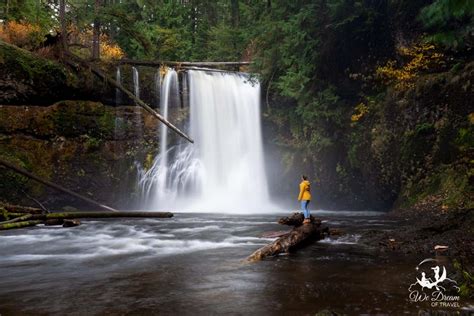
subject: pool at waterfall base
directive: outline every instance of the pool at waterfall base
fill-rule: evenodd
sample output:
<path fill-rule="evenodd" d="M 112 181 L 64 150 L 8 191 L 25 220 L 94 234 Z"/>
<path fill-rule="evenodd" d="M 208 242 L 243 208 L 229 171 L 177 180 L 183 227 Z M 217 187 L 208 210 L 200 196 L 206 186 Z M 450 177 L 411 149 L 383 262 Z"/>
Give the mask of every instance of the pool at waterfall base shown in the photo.
<path fill-rule="evenodd" d="M 322 219 L 327 226 L 344 229 L 345 235 L 322 240 L 294 253 L 254 263 L 248 263 L 243 260 L 255 250 L 274 239 L 261 237 L 267 232 L 289 229 L 275 223 L 284 213 L 242 215 L 194 213 L 176 213 L 172 219 L 141 219 L 85 220 L 81 226 L 67 229 L 43 226 L 32 229 L 7 232 L 0 237 L 0 270 L 2 274 L 0 285 L 0 315 L 140 315 L 149 314 L 172 315 L 208 315 L 212 314 L 277 315 L 281 314 L 312 315 L 325 310 L 343 314 L 412 314 L 420 309 L 430 309 L 429 304 L 409 302 L 408 288 L 417 275 L 415 268 L 423 258 L 418 255 L 403 256 L 381 252 L 359 242 L 360 234 L 369 229 L 394 230 L 399 223 L 381 213 L 316 211 L 312 213 Z M 467 306 L 469 302 L 465 301 L 460 305 Z"/>

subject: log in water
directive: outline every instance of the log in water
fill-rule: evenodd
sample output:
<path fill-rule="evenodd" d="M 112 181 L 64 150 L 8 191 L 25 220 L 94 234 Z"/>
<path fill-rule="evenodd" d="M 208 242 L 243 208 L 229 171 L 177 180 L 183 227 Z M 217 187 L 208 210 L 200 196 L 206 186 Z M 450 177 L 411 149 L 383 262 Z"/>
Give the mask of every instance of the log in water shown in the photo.
<path fill-rule="evenodd" d="M 245 259 L 250 262 L 258 261 L 270 256 L 274 256 L 283 253 L 288 253 L 313 241 L 320 240 L 327 236 L 329 232 L 328 228 L 321 228 L 321 221 L 313 218 L 309 224 L 303 224 L 304 217 L 302 213 L 295 213 L 288 217 L 280 218 L 279 223 L 285 225 L 295 226 L 289 233 L 282 236 L 271 243 L 257 250 Z"/>
<path fill-rule="evenodd" d="M 37 214 L 28 214 L 21 217 L 21 221 L 17 221 L 14 219 L 0 224 L 0 230 L 5 230 L 33 226 L 40 224 L 48 223 L 48 221 L 57 219 L 102 218 L 169 218 L 173 217 L 173 213 L 169 212 L 136 212 L 130 211 L 128 212 L 67 212 L 59 213 Z"/>

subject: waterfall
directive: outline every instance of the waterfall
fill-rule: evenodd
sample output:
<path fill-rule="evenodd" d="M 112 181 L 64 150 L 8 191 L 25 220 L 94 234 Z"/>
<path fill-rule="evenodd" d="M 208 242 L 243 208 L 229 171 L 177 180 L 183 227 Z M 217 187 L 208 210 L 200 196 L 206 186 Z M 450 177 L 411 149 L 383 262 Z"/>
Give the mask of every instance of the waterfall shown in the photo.
<path fill-rule="evenodd" d="M 133 78 L 133 82 L 134 94 L 137 98 L 140 98 L 140 90 L 139 77 L 139 73 L 137 68 L 136 67 L 132 67 Z"/>
<path fill-rule="evenodd" d="M 160 201 L 166 198 L 166 183 L 168 171 L 168 127 L 164 124 L 160 124 L 160 149 L 159 158 L 157 166 L 157 174 L 155 175 L 157 183 L 157 189 L 155 193 L 156 195 L 154 198 Z M 172 94 L 177 95 L 179 90 L 178 83 L 178 77 L 177 73 L 174 69 L 168 68 L 164 77 L 160 93 L 160 111 L 164 118 L 167 119 L 169 106 L 172 100 Z"/>
<path fill-rule="evenodd" d="M 268 189 L 264 166 L 264 159 L 260 120 L 260 86 L 258 82 L 252 82 L 247 75 L 241 74 L 218 73 L 190 70 L 188 74 L 190 102 L 190 118 L 189 125 L 191 137 L 195 140 L 194 144 L 181 143 L 171 148 L 164 147 L 166 143 L 162 141 L 160 152 L 151 168 L 143 174 L 140 183 L 145 196 L 146 208 L 157 209 L 168 209 L 176 211 L 265 212 L 268 208 Z M 161 93 L 164 99 L 165 82 Z"/>
<path fill-rule="evenodd" d="M 155 102 L 155 106 L 157 109 L 160 105 L 161 91 L 162 86 L 162 82 L 161 69 L 159 69 L 155 72 L 154 77 L 154 86 Z"/>
<path fill-rule="evenodd" d="M 121 92 L 117 87 L 115 90 L 115 106 L 116 104 L 115 113 L 115 118 L 114 131 L 115 139 L 118 139 L 121 135 L 120 136 L 121 131 L 121 127 L 123 119 L 124 118 L 120 117 L 118 107 L 121 103 Z M 117 67 L 116 72 L 116 80 L 119 85 L 122 85 L 121 72 L 120 67 Z"/>
<path fill-rule="evenodd" d="M 141 109 L 142 108 L 137 105 L 135 110 L 136 140 L 140 142 L 143 136 L 143 125 L 141 113 Z M 132 67 L 133 83 L 133 87 L 134 95 L 138 98 L 140 98 L 140 89 L 139 72 L 137 68 L 136 67 Z"/>
<path fill-rule="evenodd" d="M 116 106 L 120 105 L 122 100 L 121 99 L 121 92 L 119 88 L 116 88 L 115 91 L 115 104 Z M 121 72 L 121 71 L 120 67 L 117 67 L 116 72 L 116 82 L 120 85 L 122 85 Z"/>

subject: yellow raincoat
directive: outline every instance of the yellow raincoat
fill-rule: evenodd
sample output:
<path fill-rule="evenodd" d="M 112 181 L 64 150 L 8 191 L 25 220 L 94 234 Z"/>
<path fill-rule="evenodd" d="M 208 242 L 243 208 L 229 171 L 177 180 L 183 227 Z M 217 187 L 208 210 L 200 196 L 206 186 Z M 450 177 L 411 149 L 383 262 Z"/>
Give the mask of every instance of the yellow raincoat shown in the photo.
<path fill-rule="evenodd" d="M 306 180 L 303 180 L 300 184 L 300 192 L 298 198 L 299 201 L 304 200 L 311 200 L 310 186 L 310 182 Z"/>

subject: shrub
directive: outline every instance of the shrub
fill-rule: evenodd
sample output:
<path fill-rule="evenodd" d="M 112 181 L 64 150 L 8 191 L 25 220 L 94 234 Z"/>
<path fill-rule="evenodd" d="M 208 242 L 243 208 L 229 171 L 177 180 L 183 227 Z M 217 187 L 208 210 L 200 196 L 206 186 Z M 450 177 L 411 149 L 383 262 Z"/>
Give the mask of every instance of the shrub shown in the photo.
<path fill-rule="evenodd" d="M 0 39 L 6 42 L 28 50 L 34 50 L 40 46 L 44 38 L 40 27 L 37 25 L 22 21 L 9 21 L 1 25 L 0 30 Z"/>

